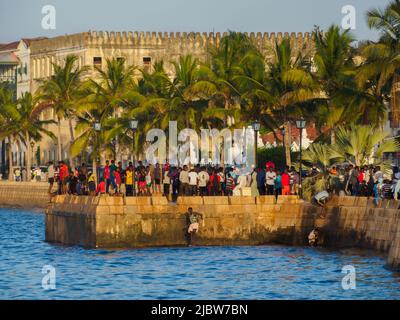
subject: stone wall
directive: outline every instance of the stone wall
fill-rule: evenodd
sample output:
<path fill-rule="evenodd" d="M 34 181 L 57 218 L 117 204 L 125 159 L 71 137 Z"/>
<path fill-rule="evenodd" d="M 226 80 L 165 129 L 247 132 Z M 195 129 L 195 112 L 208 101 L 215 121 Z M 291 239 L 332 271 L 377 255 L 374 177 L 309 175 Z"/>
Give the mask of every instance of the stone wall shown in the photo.
<path fill-rule="evenodd" d="M 199 231 L 194 240 L 195 245 L 254 245 L 268 243 L 276 243 L 305 245 L 308 232 L 313 228 L 316 215 L 322 210 L 304 202 L 293 196 L 279 198 L 276 203 L 274 196 L 254 197 L 181 197 L 176 204 L 168 203 L 165 197 L 131 197 L 127 198 L 103 196 L 95 198 L 90 197 L 58 196 L 46 214 L 46 241 L 70 244 L 80 244 L 87 247 L 134 247 L 157 246 L 178 246 L 186 244 L 185 234 L 186 226 L 186 220 L 185 213 L 189 207 L 202 214 L 204 218 Z"/>
<path fill-rule="evenodd" d="M 33 208 L 45 208 L 49 205 L 50 199 L 48 192 L 48 183 L 26 182 L 0 182 L 0 207 L 10 207 Z"/>
<path fill-rule="evenodd" d="M 336 248 L 345 247 L 357 247 L 373 249 L 383 252 L 388 253 L 388 264 L 392 267 L 398 269 L 400 266 L 400 202 L 396 200 L 384 200 L 380 207 L 376 207 L 372 200 L 364 197 L 346 197 L 334 197 L 325 209 L 322 218 L 317 219 L 316 225 L 322 228 L 324 237 L 323 242 L 324 245 Z"/>

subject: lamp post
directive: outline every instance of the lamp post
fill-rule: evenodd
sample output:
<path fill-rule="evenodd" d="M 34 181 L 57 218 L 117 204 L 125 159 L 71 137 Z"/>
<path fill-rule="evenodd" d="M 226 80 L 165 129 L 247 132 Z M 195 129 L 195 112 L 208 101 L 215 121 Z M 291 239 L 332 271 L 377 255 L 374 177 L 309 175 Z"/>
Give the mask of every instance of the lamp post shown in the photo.
<path fill-rule="evenodd" d="M 135 137 L 138 125 L 138 120 L 137 120 L 134 118 L 129 121 L 129 126 L 132 131 L 132 159 L 134 168 L 133 177 L 133 195 L 136 196 L 135 179 L 136 164 L 135 155 Z"/>
<path fill-rule="evenodd" d="M 96 157 L 95 161 L 99 163 L 100 153 L 100 140 L 101 124 L 97 119 L 93 126 L 95 131 L 96 131 L 97 135 L 98 154 L 98 157 Z M 96 165 L 96 177 L 97 181 L 95 182 L 99 183 L 100 179 L 99 175 L 99 171 Z"/>
<path fill-rule="evenodd" d="M 32 167 L 34 164 L 34 148 L 35 142 L 33 141 L 31 141 L 30 144 L 32 152 L 31 159 L 32 163 L 31 164 Z M 31 168 L 28 169 L 31 170 Z"/>
<path fill-rule="evenodd" d="M 297 119 L 296 124 L 297 127 L 300 131 L 300 156 L 299 173 L 299 194 L 301 199 L 302 197 L 302 132 L 306 125 L 306 121 L 302 118 L 298 120 Z"/>
<path fill-rule="evenodd" d="M 285 145 L 285 127 L 283 126 L 280 130 L 282 137 L 282 143 L 283 153 L 284 159 L 286 159 L 286 155 L 285 152 L 286 154 Z"/>
<path fill-rule="evenodd" d="M 258 132 L 260 131 L 260 127 L 261 127 L 260 123 L 257 119 L 252 125 L 254 131 L 255 141 L 255 168 L 258 168 L 257 149 L 258 141 Z"/>
<path fill-rule="evenodd" d="M 111 141 L 113 148 L 113 155 L 115 162 L 116 160 L 116 155 L 117 157 L 116 152 L 116 148 L 117 142 L 116 138 L 113 138 Z"/>

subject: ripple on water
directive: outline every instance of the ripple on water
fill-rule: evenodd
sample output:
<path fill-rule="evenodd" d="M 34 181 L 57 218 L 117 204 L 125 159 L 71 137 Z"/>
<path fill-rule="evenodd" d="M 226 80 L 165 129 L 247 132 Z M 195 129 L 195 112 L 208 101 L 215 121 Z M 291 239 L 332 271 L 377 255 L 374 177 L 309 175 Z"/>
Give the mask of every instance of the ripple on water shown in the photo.
<path fill-rule="evenodd" d="M 2 255 L 0 262 L 0 299 L 259 299 L 400 299 L 400 275 L 385 268 L 385 258 L 367 251 L 353 250 L 333 251 L 324 249 L 272 246 L 161 248 L 153 248 L 133 250 L 88 250 L 78 247 L 51 245 L 44 241 L 44 215 L 33 212 L 18 210 L 0 209 L 0 248 Z M 46 291 L 41 288 L 42 268 L 46 263 L 56 267 L 57 287 L 55 291 Z M 348 264 L 354 265 L 357 273 L 357 289 L 345 291 L 340 287 L 343 276 L 342 267 Z"/>

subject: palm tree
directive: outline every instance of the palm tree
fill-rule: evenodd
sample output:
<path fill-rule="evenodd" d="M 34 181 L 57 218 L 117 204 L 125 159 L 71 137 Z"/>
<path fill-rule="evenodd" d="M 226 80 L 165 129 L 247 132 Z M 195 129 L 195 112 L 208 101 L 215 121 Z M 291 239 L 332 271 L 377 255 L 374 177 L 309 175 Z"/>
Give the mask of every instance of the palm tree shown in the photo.
<path fill-rule="evenodd" d="M 8 142 L 8 156 L 7 154 L 9 167 L 8 180 L 12 182 L 13 176 L 13 168 L 12 145 L 21 139 L 20 134 L 19 128 L 17 123 L 13 121 L 13 118 L 16 117 L 17 111 L 17 104 L 14 98 L 14 93 L 4 85 L 0 85 L 0 139 L 4 139 L 7 138 Z"/>
<path fill-rule="evenodd" d="M 285 38 L 280 44 L 276 42 L 275 56 L 275 60 L 268 65 L 269 69 L 269 90 L 264 90 L 273 98 L 272 107 L 272 112 L 277 120 L 283 123 L 286 133 L 284 139 L 286 162 L 287 166 L 291 166 L 290 145 L 290 121 L 302 115 L 302 111 L 299 107 L 299 104 L 312 100 L 320 96 L 320 89 L 314 80 L 310 72 L 309 65 L 309 59 L 306 54 L 304 57 L 301 52 L 294 57 L 289 38 Z"/>
<path fill-rule="evenodd" d="M 100 163 L 99 162 L 105 139 L 105 135 L 107 134 L 107 130 L 103 125 L 107 118 L 105 117 L 106 109 L 105 104 L 96 104 L 96 101 L 90 99 L 96 96 L 92 90 L 98 89 L 89 83 L 88 82 L 84 89 L 84 90 L 89 98 L 86 104 L 82 104 L 77 108 L 76 117 L 76 122 L 75 131 L 77 136 L 70 148 L 71 155 L 76 156 L 80 154 L 84 151 L 90 150 L 93 169 L 97 183 L 97 168 Z M 95 130 L 94 125 L 96 122 L 100 122 L 102 126 L 101 131 L 99 132 Z"/>
<path fill-rule="evenodd" d="M 11 180 L 12 174 L 12 160 L 11 147 L 12 143 L 24 144 L 26 149 L 25 155 L 27 170 L 27 178 L 29 182 L 31 178 L 30 172 L 31 166 L 31 141 L 39 141 L 44 134 L 54 139 L 55 137 L 53 133 L 45 128 L 49 125 L 55 122 L 52 120 L 40 120 L 40 113 L 49 106 L 38 104 L 38 98 L 33 98 L 30 93 L 24 93 L 17 103 L 2 104 L 2 117 L 4 120 L 4 125 L 0 134 L 0 137 L 7 136 L 9 140 L 9 155 L 10 167 L 9 180 Z"/>
<path fill-rule="evenodd" d="M 61 139 L 61 121 L 64 119 L 68 119 L 70 134 L 70 145 L 72 145 L 74 140 L 74 133 L 73 122 L 75 111 L 77 104 L 77 96 L 82 84 L 82 78 L 88 69 L 87 67 L 78 68 L 77 63 L 78 57 L 73 55 L 68 55 L 66 58 L 63 66 L 52 63 L 54 73 L 52 76 L 42 81 L 39 91 L 42 102 L 49 105 L 53 108 L 57 121 L 57 131 L 58 159 L 62 160 Z M 71 154 L 69 154 L 69 162 L 71 166 L 73 162 Z"/>
<path fill-rule="evenodd" d="M 357 80 L 359 87 L 363 88 L 363 84 L 367 84 L 368 93 L 372 98 L 372 102 L 368 105 L 374 107 L 376 104 L 379 109 L 378 114 L 381 110 L 385 110 L 385 103 L 391 98 L 393 99 L 392 103 L 396 105 L 396 96 L 395 85 L 400 81 L 399 77 L 400 59 L 400 30 L 399 26 L 400 16 L 400 0 L 392 0 L 385 9 L 374 9 L 367 12 L 367 21 L 370 28 L 376 30 L 381 34 L 378 42 L 370 42 L 363 46 L 361 52 L 365 60 L 359 69 L 357 75 Z"/>
<path fill-rule="evenodd" d="M 241 65 L 246 56 L 250 55 L 262 57 L 262 56 L 250 39 L 245 34 L 236 32 L 229 32 L 229 34 L 223 37 L 217 46 L 210 48 L 210 54 L 211 60 L 209 65 L 204 65 L 198 70 L 202 73 L 202 77 L 209 82 L 213 83 L 216 89 L 214 96 L 215 105 L 221 103 L 226 110 L 230 110 L 236 104 L 238 104 L 241 94 L 235 85 L 235 80 L 237 76 L 241 71 Z M 225 116 L 225 125 L 231 125 L 233 121 L 228 121 L 229 117 Z"/>
<path fill-rule="evenodd" d="M 354 118 L 354 112 L 348 112 L 350 108 L 346 110 L 349 99 L 353 97 L 348 93 L 354 93 L 349 89 L 354 87 L 353 75 L 354 71 L 353 50 L 350 44 L 355 40 L 348 30 L 341 32 L 338 26 L 332 25 L 327 32 L 322 32 L 317 28 L 315 31 L 315 45 L 316 51 L 313 60 L 316 69 L 315 75 L 323 91 L 323 96 L 319 97 L 318 102 L 319 107 L 317 113 L 322 120 L 322 124 L 328 127 L 331 134 L 331 143 L 335 144 L 335 128 L 339 125 Z M 350 88 L 346 91 L 345 92 L 345 88 Z"/>
<path fill-rule="evenodd" d="M 113 117 L 115 118 L 120 116 L 123 110 L 123 105 L 122 100 L 127 91 L 134 89 L 134 75 L 135 67 L 131 66 L 125 67 L 125 58 L 106 59 L 106 67 L 104 71 L 101 67 L 96 67 L 99 76 L 99 80 L 90 80 L 91 84 L 96 90 L 92 90 L 92 97 L 87 97 L 90 99 L 102 108 L 101 119 L 98 119 L 103 123 L 108 117 Z M 116 147 L 118 150 L 117 154 L 120 154 L 119 148 L 118 136 Z"/>
<path fill-rule="evenodd" d="M 329 183 L 330 174 L 329 173 L 329 167 L 338 157 L 335 153 L 331 145 L 324 144 L 318 143 L 314 143 L 309 146 L 309 148 L 303 152 L 302 159 L 302 164 L 310 169 L 314 166 L 317 170 L 319 172 L 315 175 L 305 178 L 303 182 L 303 194 L 304 198 L 310 200 L 313 195 L 321 191 L 326 190 Z"/>
<path fill-rule="evenodd" d="M 31 177 L 29 173 L 31 166 L 31 141 L 39 141 L 43 135 L 46 135 L 53 139 L 56 138 L 54 134 L 46 128 L 49 124 L 56 123 L 52 120 L 40 120 L 40 113 L 49 106 L 42 104 L 38 104 L 39 97 L 34 97 L 28 92 L 24 93 L 20 99 L 18 99 L 18 110 L 19 116 L 13 119 L 18 123 L 19 129 L 22 134 L 24 143 L 26 148 L 26 157 L 25 155 L 28 171 L 28 182 Z"/>
<path fill-rule="evenodd" d="M 372 164 L 388 169 L 390 168 L 390 164 L 384 158 L 384 153 L 391 153 L 400 151 L 400 143 L 395 139 L 390 137 L 390 132 L 374 127 L 371 125 L 357 125 L 353 124 L 347 127 L 339 127 L 337 133 L 337 145 L 335 146 L 333 155 L 343 161 L 347 161 L 355 166 L 360 166 Z"/>
<path fill-rule="evenodd" d="M 130 116 L 137 115 L 142 115 L 142 118 L 150 118 L 153 126 L 157 126 L 163 129 L 167 128 L 169 121 L 178 121 L 178 129 L 182 129 L 188 127 L 198 130 L 202 127 L 207 127 L 212 122 L 216 123 L 222 116 L 221 114 L 223 109 L 209 103 L 210 100 L 217 91 L 215 84 L 204 78 L 203 70 L 199 62 L 190 55 L 180 57 L 179 62 L 173 62 L 175 73 L 174 79 L 170 80 L 163 69 L 162 64 L 151 74 L 143 71 L 143 78 L 139 82 L 138 93 L 147 98 L 147 102 L 141 103 L 139 109 L 135 102 L 133 105 L 127 101 L 127 106 L 131 105 L 135 108 L 134 112 L 129 114 Z M 138 101 L 135 97 L 134 102 Z"/>

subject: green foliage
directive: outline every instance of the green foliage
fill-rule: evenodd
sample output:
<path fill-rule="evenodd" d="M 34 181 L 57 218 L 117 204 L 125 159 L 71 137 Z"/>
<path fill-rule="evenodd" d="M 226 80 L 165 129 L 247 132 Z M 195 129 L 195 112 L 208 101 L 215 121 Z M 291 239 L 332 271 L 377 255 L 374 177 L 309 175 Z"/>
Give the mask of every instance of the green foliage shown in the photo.
<path fill-rule="evenodd" d="M 271 161 L 275 164 L 276 168 L 282 170 L 284 169 L 286 165 L 285 156 L 285 149 L 281 146 L 276 146 L 278 147 L 268 148 L 259 148 L 257 151 L 257 158 L 259 166 L 265 168 L 265 166 L 266 162 Z M 298 156 L 298 152 L 291 152 L 292 159 L 293 158 L 297 158 Z"/>

